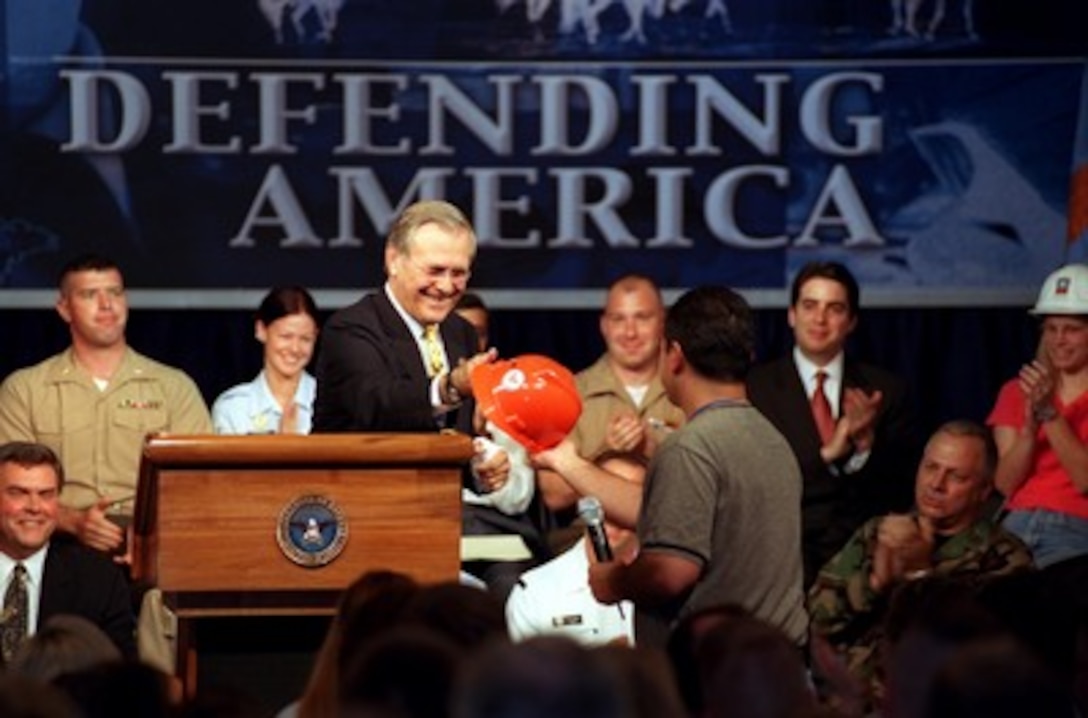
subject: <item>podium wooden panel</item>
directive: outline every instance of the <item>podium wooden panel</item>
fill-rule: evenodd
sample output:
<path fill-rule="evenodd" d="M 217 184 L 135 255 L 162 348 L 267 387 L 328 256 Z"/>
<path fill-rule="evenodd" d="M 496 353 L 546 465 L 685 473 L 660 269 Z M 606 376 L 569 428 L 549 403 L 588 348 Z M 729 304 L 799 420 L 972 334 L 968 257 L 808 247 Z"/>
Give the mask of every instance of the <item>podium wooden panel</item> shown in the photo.
<path fill-rule="evenodd" d="M 393 569 L 410 574 L 423 583 L 457 579 L 460 571 L 461 469 L 473 452 L 470 437 L 458 434 L 331 434 L 304 436 L 210 436 L 150 435 L 144 446 L 134 520 L 133 577 L 158 588 L 179 619 L 178 669 L 190 693 L 195 687 L 195 651 L 190 620 L 212 616 L 331 614 L 340 590 L 368 569 Z M 277 543 L 277 530 L 283 510 L 307 495 L 329 500 L 341 511 L 349 533 L 341 554 L 326 565 L 309 567 L 291 561 Z"/>

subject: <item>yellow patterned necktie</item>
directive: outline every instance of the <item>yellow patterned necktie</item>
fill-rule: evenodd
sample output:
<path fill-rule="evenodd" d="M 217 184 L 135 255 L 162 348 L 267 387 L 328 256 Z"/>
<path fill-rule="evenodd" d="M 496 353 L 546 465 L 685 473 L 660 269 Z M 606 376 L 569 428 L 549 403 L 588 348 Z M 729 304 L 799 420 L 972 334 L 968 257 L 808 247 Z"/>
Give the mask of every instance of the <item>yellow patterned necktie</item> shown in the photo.
<path fill-rule="evenodd" d="M 426 349 L 428 377 L 432 378 L 440 373 L 445 368 L 445 359 L 443 350 L 438 338 L 438 325 L 432 324 L 424 327 L 424 344 Z"/>
<path fill-rule="evenodd" d="M 19 647 L 27 639 L 28 623 L 28 597 L 26 583 L 27 572 L 22 563 L 17 563 L 14 569 L 4 597 L 4 621 L 0 629 L 0 654 L 5 665 L 10 661 Z"/>

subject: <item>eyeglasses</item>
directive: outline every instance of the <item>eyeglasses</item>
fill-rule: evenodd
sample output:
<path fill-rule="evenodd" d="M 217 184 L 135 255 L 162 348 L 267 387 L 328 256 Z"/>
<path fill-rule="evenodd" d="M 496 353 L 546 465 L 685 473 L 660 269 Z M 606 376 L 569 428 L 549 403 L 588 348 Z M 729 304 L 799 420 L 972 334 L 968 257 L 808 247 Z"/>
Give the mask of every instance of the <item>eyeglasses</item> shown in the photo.
<path fill-rule="evenodd" d="M 454 267 L 426 266 L 414 261 L 409 256 L 404 256 L 404 259 L 418 271 L 430 280 L 435 281 L 448 277 L 451 283 L 458 285 L 465 285 L 471 276 L 471 271 L 466 268 Z"/>

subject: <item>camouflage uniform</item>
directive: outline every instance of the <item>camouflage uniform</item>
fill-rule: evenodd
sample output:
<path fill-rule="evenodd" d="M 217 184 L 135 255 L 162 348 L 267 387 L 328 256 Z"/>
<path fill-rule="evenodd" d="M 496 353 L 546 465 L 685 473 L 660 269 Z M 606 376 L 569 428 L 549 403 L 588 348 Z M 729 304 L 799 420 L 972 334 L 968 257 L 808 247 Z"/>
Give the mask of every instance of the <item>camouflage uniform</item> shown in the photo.
<path fill-rule="evenodd" d="M 850 674 L 869 687 L 871 700 L 879 699 L 884 694 L 877 653 L 884 633 L 882 624 L 891 591 L 875 592 L 870 588 L 869 580 L 881 517 L 876 517 L 863 524 L 840 551 L 822 568 L 807 597 L 812 632 L 827 639 L 843 656 Z M 980 519 L 963 531 L 943 540 L 939 537 L 933 554 L 931 575 L 963 578 L 977 581 L 1032 568 L 1031 553 L 1021 541 L 988 519 Z"/>

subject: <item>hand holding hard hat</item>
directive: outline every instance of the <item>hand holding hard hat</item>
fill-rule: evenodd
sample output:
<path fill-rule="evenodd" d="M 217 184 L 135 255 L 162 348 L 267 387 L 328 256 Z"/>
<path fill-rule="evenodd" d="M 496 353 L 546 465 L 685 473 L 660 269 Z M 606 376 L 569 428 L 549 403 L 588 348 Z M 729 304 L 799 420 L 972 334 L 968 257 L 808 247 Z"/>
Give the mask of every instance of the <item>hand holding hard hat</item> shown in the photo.
<path fill-rule="evenodd" d="M 574 426 L 581 413 L 582 406 L 573 375 L 566 367 L 543 355 L 527 354 L 510 359 L 478 364 L 471 368 L 472 391 L 482 416 L 520 443 L 532 454 L 554 447 L 564 439 Z"/>
<path fill-rule="evenodd" d="M 472 396 L 473 386 L 471 381 L 472 373 L 475 367 L 493 362 L 497 359 L 498 353 L 494 347 L 466 359 L 460 360 L 456 366 L 452 368 L 446 377 L 447 387 L 442 396 L 449 394 L 456 400 L 452 403 L 458 403 L 463 397 Z"/>
<path fill-rule="evenodd" d="M 485 493 L 492 492 L 502 488 L 506 483 L 510 472 L 511 464 L 510 455 L 496 443 L 485 437 L 479 436 L 472 441 L 476 453 L 472 459 L 473 470 L 478 484 L 478 489 Z"/>

